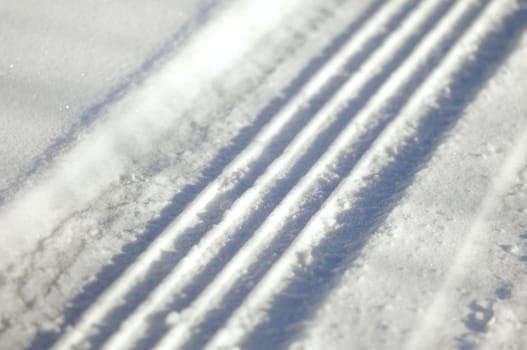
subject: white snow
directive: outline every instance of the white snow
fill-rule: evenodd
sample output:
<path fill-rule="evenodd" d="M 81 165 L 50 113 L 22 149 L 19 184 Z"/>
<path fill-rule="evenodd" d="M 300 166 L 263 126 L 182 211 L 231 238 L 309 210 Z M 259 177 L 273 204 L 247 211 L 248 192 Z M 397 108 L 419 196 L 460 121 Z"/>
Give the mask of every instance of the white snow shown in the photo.
<path fill-rule="evenodd" d="M 43 153 L 71 141 L 70 134 L 99 116 L 99 109 L 116 100 L 116 95 L 131 81 L 141 75 L 142 66 L 147 65 L 170 48 L 177 36 L 197 12 L 203 12 L 206 2 L 185 0 L 171 1 L 157 0 L 146 3 L 141 1 L 100 1 L 88 4 L 59 0 L 44 5 L 38 0 L 6 0 L 1 3 L 0 38 L 2 42 L 0 60 L 0 103 L 2 110 L 0 117 L 0 137 L 2 144 L 0 151 L 0 192 L 4 198 L 24 174 L 31 171 L 36 160 L 45 160 L 48 155 Z"/>
<path fill-rule="evenodd" d="M 518 83 L 527 78 L 527 35 L 521 41 L 514 53 L 503 65 L 464 113 L 462 121 L 453 129 L 425 168 L 417 176 L 409 190 L 363 250 L 358 258 L 342 271 L 342 279 L 321 305 L 316 317 L 308 322 L 298 342 L 314 349 L 331 344 L 335 348 L 343 348 L 352 343 L 359 344 L 358 348 L 463 348 L 462 344 L 487 348 L 523 348 L 526 343 L 525 293 L 523 289 L 526 267 L 519 257 L 525 248 L 525 226 L 524 215 L 527 204 L 525 193 L 525 170 L 527 166 L 527 120 L 527 106 L 518 103 L 525 90 L 525 83 Z M 490 317 L 485 316 L 479 309 L 492 311 Z M 471 317 L 484 317 L 479 325 Z"/>
<path fill-rule="evenodd" d="M 527 264 L 527 106 L 524 95 L 527 88 L 527 7 L 523 0 L 263 1 L 103 1 L 81 4 L 61 0 L 45 5 L 34 0 L 10 1 L 0 3 L 0 141 L 0 347 L 12 349 L 141 348 L 444 349 L 524 349 L 527 345 Z"/>
<path fill-rule="evenodd" d="M 277 12 L 272 4 L 246 3 L 224 13 L 210 25 L 200 30 L 189 44 L 181 50 L 175 58 L 146 80 L 141 88 L 129 93 L 116 104 L 108 108 L 107 116 L 91 130 L 70 150 L 57 161 L 27 193 L 23 193 L 0 209 L 0 228 L 3 243 L 0 266 L 4 267 L 13 262 L 17 256 L 32 249 L 35 242 L 49 234 L 60 222 L 95 198 L 105 186 L 118 179 L 124 172 L 129 162 L 134 158 L 149 153 L 155 138 L 176 122 L 197 98 L 208 91 L 210 85 L 243 56 L 270 26 L 277 25 L 296 3 L 292 1 L 281 6 L 281 11 Z M 227 42 L 227 47 L 219 48 L 222 42 Z M 233 16 L 240 16 L 241 20 L 233 21 Z M 28 217 L 27 212 L 39 214 Z"/>

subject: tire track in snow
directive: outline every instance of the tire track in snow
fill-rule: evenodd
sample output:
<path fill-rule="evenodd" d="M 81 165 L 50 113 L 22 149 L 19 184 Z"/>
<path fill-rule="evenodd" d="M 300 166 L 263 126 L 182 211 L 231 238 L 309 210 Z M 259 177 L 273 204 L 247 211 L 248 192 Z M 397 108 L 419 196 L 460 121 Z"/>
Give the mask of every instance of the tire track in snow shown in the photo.
<path fill-rule="evenodd" d="M 258 231 L 257 235 L 259 234 L 260 236 L 252 246 L 252 250 L 248 249 L 244 251 L 240 251 L 239 255 L 245 258 L 235 259 L 229 263 L 230 270 L 224 271 L 221 274 L 225 280 L 231 278 L 232 274 L 239 274 L 240 266 L 243 266 L 244 270 L 246 266 L 244 259 L 248 259 L 252 263 L 256 262 L 256 258 L 251 254 L 259 253 L 257 252 L 262 248 L 259 246 L 266 244 L 262 244 L 262 240 L 269 240 L 269 236 L 277 237 L 274 233 L 267 232 L 276 229 L 276 221 L 287 221 L 287 214 L 283 214 L 290 212 L 290 208 L 287 206 L 292 206 L 294 202 L 298 200 L 302 191 L 304 191 L 303 195 L 306 196 L 306 193 L 310 193 L 305 188 L 297 192 L 293 197 L 297 196 L 297 198 L 289 200 L 289 203 L 279 208 L 274 212 L 279 213 L 275 216 L 281 217 L 281 219 L 275 220 L 277 218 L 272 218 L 266 223 L 271 227 L 266 227 L 262 230 Z M 443 30 L 454 28 L 449 40 L 442 38 L 448 43 L 455 39 L 457 34 L 460 34 L 456 30 L 463 30 L 460 28 L 465 28 L 472 17 L 478 13 L 481 3 L 474 5 L 472 3 L 473 7 L 470 11 L 470 6 L 468 6 L 469 10 L 465 9 L 469 13 L 464 13 L 463 10 L 458 10 L 458 16 L 452 16 L 461 22 L 461 25 L 455 25 L 455 21 L 446 21 L 443 26 Z M 338 168 L 338 166 L 333 166 L 336 159 L 338 164 L 339 157 L 345 158 L 345 155 L 339 154 L 339 151 L 345 154 L 347 153 L 342 150 L 357 148 L 353 143 L 349 141 L 350 138 L 353 139 L 352 135 L 355 130 L 351 126 L 347 129 L 354 131 L 348 131 L 347 135 L 340 138 L 340 145 L 335 149 L 340 150 L 334 152 L 338 155 L 333 154 L 326 158 L 326 163 L 325 167 L 329 169 L 333 167 Z M 409 86 L 406 86 L 407 90 L 411 90 L 412 84 L 416 84 L 415 80 L 424 79 L 423 75 L 426 76 L 425 72 L 432 67 L 422 67 L 423 69 L 417 73 L 413 72 L 417 75 L 412 78 L 404 77 L 404 75 L 409 73 L 404 73 L 405 71 L 412 70 L 411 66 L 416 64 L 415 59 L 409 62 L 406 66 L 406 69 L 393 81 L 403 81 L 408 84 L 410 82 Z M 317 171 L 313 171 L 313 173 L 309 173 L 304 177 L 308 179 L 304 183 L 308 183 L 314 179 L 322 179 L 322 181 L 325 181 L 332 176 L 331 171 L 322 171 L 318 169 L 323 174 L 317 174 Z M 421 51 L 421 56 L 428 50 L 434 52 L 430 49 L 435 46 L 440 53 L 442 49 L 448 49 L 449 44 L 444 43 L 440 43 L 436 46 L 438 43 L 432 40 L 428 45 L 423 45 L 424 48 L 419 51 Z M 382 108 L 379 107 L 378 104 L 382 105 L 385 100 L 389 99 L 390 96 L 389 93 L 383 95 L 382 92 L 376 102 L 372 104 L 373 108 L 378 108 L 380 109 L 379 114 L 382 114 Z M 182 326 L 177 334 L 173 333 L 167 338 L 174 339 L 183 339 L 179 337 L 188 332 L 188 330 L 184 330 L 186 326 Z M 225 290 L 229 290 L 225 286 L 221 284 L 216 285 L 215 291 L 210 293 L 215 294 L 213 293 L 218 293 L 222 296 L 225 296 Z M 201 299 L 201 303 L 201 308 L 207 308 L 210 304 L 214 305 L 218 300 L 208 300 L 206 297 Z M 394 88 L 394 85 L 387 89 L 391 94 L 396 95 L 401 90 L 401 86 L 396 84 Z M 364 113 L 363 116 L 369 114 L 375 115 L 370 108 L 369 111 Z M 181 317 L 186 320 L 187 317 L 192 318 L 192 316 L 186 315 L 184 312 Z M 378 128 L 377 131 L 372 133 L 371 137 L 375 138 L 376 132 L 380 132 Z M 425 54 L 424 57 L 420 57 L 424 62 L 428 58 Z M 342 178 L 346 174 L 338 174 Z M 429 64 L 434 64 L 433 58 Z M 350 167 L 353 165 L 353 162 L 347 165 Z M 204 313 L 196 312 L 198 314 L 205 314 L 205 311 L 202 312 Z M 170 346 L 175 346 L 175 344 L 171 343 Z M 365 141 L 365 144 L 368 145 L 368 141 Z M 367 117 L 364 117 L 366 121 L 368 120 Z M 463 5 L 460 5 L 460 8 L 463 8 Z M 199 309 L 200 307 L 198 306 L 195 308 Z M 419 58 L 420 55 L 415 55 Z M 319 168 L 324 168 L 324 165 Z M 183 320 L 182 324 L 186 323 Z M 438 34 L 439 38 L 442 37 Z M 404 84 L 400 84 L 403 86 L 404 88 Z M 368 125 L 368 122 L 364 124 Z M 358 147 L 360 150 L 360 144 Z M 305 201 L 305 198 L 301 199 Z M 319 200 L 324 200 L 324 198 Z M 382 127 L 379 128 L 382 130 Z M 287 202 L 288 200 L 283 201 Z"/>
<path fill-rule="evenodd" d="M 490 72 L 478 67 L 473 56 L 495 54 L 498 58 L 506 49 L 509 42 L 507 22 L 510 18 L 510 6 L 500 8 L 496 1 L 475 24 L 427 81 L 410 103 L 401 113 L 402 117 L 382 135 L 378 142 L 323 207 L 313 218 L 294 242 L 265 276 L 242 302 L 230 318 L 226 325 L 209 343 L 210 348 L 239 346 L 256 347 L 277 347 L 277 333 L 271 337 L 266 324 L 272 324 L 275 330 L 291 325 L 291 318 L 306 316 L 306 308 L 312 311 L 312 306 L 305 304 L 323 297 L 324 286 L 316 285 L 317 276 L 330 276 L 341 260 L 353 258 L 366 239 L 409 183 L 421 164 L 425 162 L 441 137 L 456 121 L 463 108 L 464 99 L 469 100 Z M 178 333 L 170 333 L 158 347 L 170 346 Z M 453 109 L 441 111 L 438 107 L 447 105 L 446 101 L 454 103 Z M 305 295 L 311 288 L 319 291 L 319 295 Z M 344 217 L 349 226 L 337 223 L 339 217 Z M 181 315 L 182 322 L 187 322 L 185 316 Z M 282 342 L 288 341 L 282 333 Z M 495 24 L 500 28 L 494 33 Z M 398 179 L 403 173 L 407 176 Z M 383 200 L 388 203 L 380 204 Z"/>
<path fill-rule="evenodd" d="M 224 220 L 213 229 L 204 239 L 174 270 L 153 293 L 151 297 L 123 324 L 123 330 L 115 335 L 105 347 L 114 349 L 121 345 L 129 343 L 142 327 L 146 327 L 146 320 L 155 315 L 156 309 L 163 309 L 172 296 L 182 295 L 187 296 L 186 285 L 194 282 L 198 274 L 205 268 L 205 264 L 209 263 L 215 267 L 222 266 L 217 260 L 235 253 L 235 251 L 226 253 L 221 249 L 231 240 L 241 245 L 246 237 L 237 237 L 252 232 L 260 223 L 251 224 L 249 228 L 240 221 L 246 220 L 251 208 L 254 217 L 263 220 L 280 202 L 282 192 L 289 192 L 288 188 L 278 186 L 279 190 L 273 190 L 277 183 L 285 180 L 289 186 L 293 186 L 308 169 L 289 171 L 290 163 L 312 164 L 321 156 L 315 152 L 325 149 L 316 140 L 328 127 L 323 124 L 332 120 L 339 111 L 339 106 L 349 103 L 350 96 L 357 97 L 358 108 L 370 98 L 361 94 L 365 91 L 374 91 L 406 57 L 408 50 L 415 46 L 448 8 L 451 2 L 447 1 L 439 3 L 423 3 L 405 23 L 368 61 L 360 70 L 364 72 L 377 72 L 372 75 L 367 73 L 354 76 L 305 128 L 277 160 L 270 166 L 265 174 L 260 177 L 255 185 L 241 197 L 229 211 Z M 271 207 L 262 215 L 258 207 L 250 207 L 253 202 L 261 202 Z M 329 138 L 332 140 L 344 124 L 340 123 L 335 127 L 330 129 Z M 354 106 L 342 112 L 345 123 L 354 113 Z M 316 144 L 300 160 L 298 154 L 302 152 L 306 144 Z M 354 140 L 367 146 L 369 134 L 363 141 L 359 135 Z M 362 128 L 367 129 L 371 121 L 361 120 Z M 214 275 L 209 272 L 205 275 Z"/>
<path fill-rule="evenodd" d="M 82 341 L 97 323 L 101 321 L 130 291 L 148 272 L 151 265 L 160 258 L 164 250 L 171 246 L 181 232 L 194 224 L 194 218 L 212 201 L 224 194 L 226 185 L 232 185 L 233 179 L 244 185 L 240 173 L 249 168 L 248 164 L 254 163 L 267 152 L 266 143 L 275 143 L 279 133 L 288 134 L 287 130 L 281 131 L 287 126 L 287 122 L 294 117 L 302 109 L 307 96 L 318 93 L 343 69 L 343 65 L 349 64 L 348 69 L 352 69 L 366 58 L 375 45 L 385 37 L 385 33 L 381 30 L 376 29 L 380 22 L 385 23 L 387 27 L 394 26 L 401 18 L 405 10 L 416 1 L 397 1 L 392 4 L 385 6 L 377 13 L 353 36 L 353 40 L 349 40 L 296 96 L 254 139 L 252 143 L 229 165 L 221 175 L 207 186 L 166 231 L 153 242 L 141 257 L 126 270 L 93 305 L 69 331 L 55 344 L 55 348 L 67 348 Z M 256 169 L 264 165 L 253 166 Z"/>

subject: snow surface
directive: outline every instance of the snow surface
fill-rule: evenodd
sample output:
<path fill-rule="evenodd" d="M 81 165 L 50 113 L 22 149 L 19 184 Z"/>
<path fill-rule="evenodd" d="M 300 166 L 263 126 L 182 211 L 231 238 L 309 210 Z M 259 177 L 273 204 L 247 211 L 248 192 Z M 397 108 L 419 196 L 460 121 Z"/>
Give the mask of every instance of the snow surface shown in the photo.
<path fill-rule="evenodd" d="M 183 37 L 193 18 L 205 12 L 211 5 L 204 1 L 179 0 L 175 1 L 98 1 L 94 3 L 77 3 L 61 0 L 42 5 L 40 1 L 30 0 L 5 0 L 1 4 L 0 39 L 2 43 L 0 59 L 0 104 L 2 108 L 0 137 L 4 145 L 0 150 L 0 192 L 3 196 L 27 173 L 35 170 L 35 160 L 43 161 L 64 144 L 70 142 L 77 129 L 87 126 L 105 106 L 113 102 L 122 91 L 167 51 L 174 48 L 174 42 Z"/>
<path fill-rule="evenodd" d="M 524 349 L 527 345 L 527 226 L 527 104 L 524 97 L 527 86 L 527 5 L 524 0 L 262 1 L 103 1 L 88 5 L 59 0 L 48 5 L 28 0 L 0 4 L 2 51 L 0 58 L 1 120 L 0 177 L 0 345 L 1 349 L 143 348 L 444 349 Z"/>

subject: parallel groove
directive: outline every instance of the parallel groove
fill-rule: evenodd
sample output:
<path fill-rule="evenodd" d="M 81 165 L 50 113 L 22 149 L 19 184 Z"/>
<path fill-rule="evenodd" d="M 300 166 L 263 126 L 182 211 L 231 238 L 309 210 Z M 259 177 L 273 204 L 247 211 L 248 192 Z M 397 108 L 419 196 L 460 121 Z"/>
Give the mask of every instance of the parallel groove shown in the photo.
<path fill-rule="evenodd" d="M 300 198 L 309 194 L 312 189 L 310 185 L 318 179 L 331 176 L 331 166 L 341 158 L 345 157 L 346 151 L 357 147 L 349 140 L 353 140 L 357 131 L 351 123 L 339 137 L 333 146 L 320 161 L 323 165 L 313 167 L 319 169 L 319 175 L 315 172 L 306 174 L 302 182 L 295 193 L 291 194 L 275 211 L 275 216 L 270 218 L 254 235 L 252 239 L 245 245 L 222 272 L 191 307 L 180 315 L 185 321 L 172 329 L 160 344 L 158 348 L 167 348 L 182 347 L 189 334 L 189 330 L 197 326 L 211 309 L 218 303 L 232 287 L 237 278 L 241 275 L 240 266 L 246 267 L 256 264 L 263 248 L 269 245 L 274 236 L 280 221 L 285 222 L 295 202 L 299 202 Z M 455 37 L 457 22 L 462 23 L 464 19 L 472 13 L 475 14 L 481 7 L 480 3 L 458 4 L 456 8 L 452 9 L 453 14 L 446 17 L 432 33 L 440 33 L 435 36 L 431 35 L 409 58 L 389 81 L 376 95 L 364 110 L 360 112 L 356 119 L 365 119 L 363 128 L 367 128 L 368 122 L 375 117 L 379 119 L 387 107 L 387 102 L 393 99 L 411 78 L 406 76 L 408 69 L 411 73 L 418 74 L 412 71 L 412 67 L 422 67 L 429 55 L 433 56 L 434 48 L 443 46 L 439 43 L 447 37 Z M 361 166 L 365 160 L 361 159 L 352 174 L 365 168 Z M 367 158 L 372 156 L 371 150 L 363 157 Z"/>
<path fill-rule="evenodd" d="M 345 192 L 349 196 L 358 191 L 352 187 L 362 183 L 364 179 L 375 174 L 383 165 L 379 164 L 375 156 L 381 153 L 387 153 L 399 144 L 403 144 L 406 139 L 420 136 L 411 133 L 419 129 L 420 119 L 429 110 L 434 108 L 433 101 L 439 96 L 447 94 L 448 84 L 463 67 L 463 63 L 467 60 L 467 48 L 476 46 L 479 41 L 486 37 L 493 21 L 501 21 L 505 19 L 508 9 L 499 8 L 498 2 L 493 2 L 468 30 L 467 34 L 462 37 L 461 41 L 427 80 L 422 88 L 417 91 L 416 95 L 401 113 L 403 117 L 396 120 L 394 125 L 387 129 L 372 148 L 370 153 L 364 157 L 359 167 L 363 171 L 350 174 L 334 193 Z M 309 252 L 323 239 L 325 234 L 332 233 L 325 227 L 327 218 L 335 217 L 334 211 L 339 199 L 337 195 L 333 195 L 322 208 L 311 220 L 294 242 L 265 276 L 250 293 L 242 304 L 231 316 L 225 327 L 208 343 L 208 347 L 217 348 L 233 346 L 242 342 L 265 316 L 266 305 L 272 303 L 273 298 L 282 291 L 290 275 L 294 272 L 299 256 L 309 256 Z M 159 344 L 159 348 L 173 345 L 179 333 L 175 332 L 168 334 L 163 341 Z M 398 136 L 406 132 L 410 132 L 407 136 L 402 138 Z"/>
<path fill-rule="evenodd" d="M 318 93 L 342 67 L 348 61 L 354 57 L 364 55 L 363 47 L 377 36 L 383 35 L 375 28 L 379 22 L 383 23 L 397 16 L 398 11 L 412 2 L 406 1 L 395 1 L 385 6 L 350 40 L 333 57 L 283 110 L 275 116 L 272 120 L 258 135 L 250 146 L 242 151 L 238 157 L 226 168 L 222 174 L 207 186 L 197 198 L 185 210 L 163 234 L 158 237 L 138 260 L 125 271 L 94 304 L 72 328 L 55 344 L 54 348 L 68 348 L 81 342 L 88 334 L 92 326 L 100 322 L 116 303 L 120 302 L 138 280 L 142 279 L 148 271 L 149 266 L 160 257 L 162 253 L 177 237 L 186 227 L 191 226 L 197 214 L 202 211 L 229 182 L 233 178 L 240 178 L 240 173 L 250 165 L 253 160 L 261 156 L 267 144 L 272 143 L 274 138 L 292 117 L 301 110 L 306 99 L 310 96 Z"/>
<path fill-rule="evenodd" d="M 462 1 L 449 0 L 435 1 L 397 0 L 383 5 L 378 12 L 344 43 L 281 110 L 275 114 L 252 140 L 194 199 L 173 221 L 85 312 L 78 322 L 53 344 L 55 349 L 67 349 L 83 345 L 107 321 L 115 308 L 126 303 L 127 296 L 143 287 L 141 283 L 161 260 L 164 253 L 192 231 L 204 215 L 216 215 L 215 223 L 211 218 L 198 243 L 180 260 L 174 262 L 159 284 L 149 287 L 144 298 L 119 323 L 119 328 L 102 344 L 105 349 L 131 348 L 138 345 L 153 318 L 163 319 L 173 309 L 179 316 L 154 346 L 160 349 L 197 347 L 220 348 L 245 344 L 265 318 L 273 303 L 285 289 L 291 276 L 312 263 L 312 251 L 332 234 L 332 226 L 344 194 L 348 208 L 358 203 L 363 190 L 397 158 L 399 150 L 426 134 L 426 126 L 436 102 L 448 95 L 450 86 L 470 58 L 470 48 L 475 50 L 494 25 L 510 14 L 511 6 L 500 7 L 497 1 L 472 0 Z M 293 234 L 287 232 L 291 218 L 305 215 L 306 219 Z M 237 305 L 224 304 L 229 292 L 243 290 Z M 217 305 L 228 305 L 221 312 L 222 321 L 213 326 Z M 270 264 L 259 264 L 274 250 L 277 255 Z M 392 33 L 386 33 L 380 22 L 388 26 L 400 25 Z M 193 339 L 201 328 L 206 330 L 205 338 Z M 290 242 L 276 244 L 286 234 L 291 234 Z M 254 286 L 243 279 L 249 275 L 256 276 Z M 348 72 L 350 65 L 357 65 L 357 72 Z M 306 122 L 296 130 L 291 125 Z M 380 44 L 372 48 L 374 41 Z M 191 296 L 186 293 L 193 288 Z"/>
<path fill-rule="evenodd" d="M 206 263 L 216 256 L 230 236 L 228 231 L 237 226 L 253 203 L 260 201 L 260 196 L 270 191 L 265 188 L 271 186 L 276 177 L 280 177 L 291 163 L 297 162 L 298 158 L 306 144 L 311 144 L 313 138 L 320 134 L 320 130 L 327 128 L 327 124 L 334 119 L 344 102 L 349 101 L 349 96 L 357 96 L 376 75 L 367 74 L 372 71 L 381 76 L 390 75 L 377 67 L 389 66 L 388 62 L 399 55 L 394 54 L 407 48 L 405 43 L 413 38 L 415 34 L 420 32 L 417 28 L 424 28 L 434 21 L 434 14 L 447 9 L 449 1 L 438 4 L 424 3 L 420 6 L 427 10 L 422 12 L 416 11 L 416 15 L 407 19 L 406 24 L 401 27 L 390 41 L 386 42 L 370 60 L 360 70 L 366 74 L 353 76 L 337 94 L 302 131 L 294 140 L 284 153 L 269 167 L 266 173 L 259 178 L 256 184 L 241 197 L 230 210 L 225 219 L 209 233 L 156 289 L 153 294 L 123 325 L 123 330 L 112 337 L 105 347 L 110 349 L 114 349 L 130 341 L 140 328 L 156 309 L 161 307 L 169 301 L 171 295 L 183 293 L 182 288 L 189 283 Z"/>
<path fill-rule="evenodd" d="M 242 257 L 241 261 L 236 261 L 229 265 L 235 269 L 235 270 L 239 268 L 235 266 L 246 266 L 244 263 Z M 184 330 L 179 333 L 175 334 L 171 334 L 171 339 L 182 339 L 181 337 L 185 332 Z M 452 24 L 451 21 L 446 21 L 443 26 L 446 30 L 450 29 Z M 454 16 L 457 20 L 461 20 L 465 17 L 465 13 L 461 10 L 458 17 Z M 251 256 L 251 254 L 254 254 L 254 250 L 249 250 L 243 251 L 248 254 L 244 256 Z M 227 276 L 232 275 L 230 274 L 235 272 L 233 271 L 224 272 L 226 273 L 222 273 L 222 276 Z M 211 300 L 207 301 L 205 297 L 203 300 L 202 306 L 206 305 Z M 347 148 L 351 148 L 349 144 L 340 146 L 344 149 L 347 149 L 343 146 L 348 146 Z M 261 242 L 257 242 L 253 247 L 259 247 Z M 399 89 L 395 88 L 396 89 L 392 89 L 391 93 L 395 93 Z M 315 178 L 316 176 L 314 175 L 308 178 Z M 382 96 L 381 101 L 387 96 Z M 438 43 L 432 42 L 432 46 Z M 428 47 L 431 45 L 424 45 L 424 47 Z M 221 287 L 216 291 L 220 291 L 222 289 Z M 416 62 L 410 62 L 410 64 L 414 64 Z M 347 139 L 345 138 L 341 138 L 340 140 Z M 332 164 L 331 160 L 328 164 Z M 460 7 L 462 10 L 463 8 L 461 5 Z M 213 300 L 213 304 L 216 300 Z M 453 26 L 454 28 L 457 26 Z M 246 252 L 249 251 L 249 253 Z M 186 318 L 186 316 L 183 317 Z"/>

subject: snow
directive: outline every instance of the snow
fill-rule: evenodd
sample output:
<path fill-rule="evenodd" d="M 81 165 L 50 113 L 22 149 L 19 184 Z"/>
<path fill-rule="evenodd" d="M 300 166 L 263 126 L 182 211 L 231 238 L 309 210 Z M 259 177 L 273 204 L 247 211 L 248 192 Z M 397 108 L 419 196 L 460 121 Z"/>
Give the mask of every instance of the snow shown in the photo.
<path fill-rule="evenodd" d="M 234 22 L 229 12 L 198 33 L 194 41 L 180 51 L 178 56 L 145 81 L 143 87 L 129 94 L 109 109 L 108 114 L 101 122 L 57 162 L 56 166 L 51 168 L 42 183 L 37 184 L 26 195 L 22 195 L 5 206 L 0 213 L 4 220 L 0 224 L 5 248 L 0 264 L 6 266 L 17 258 L 15 254 L 21 254 L 46 232 L 51 232 L 56 225 L 71 213 L 82 208 L 107 185 L 124 173 L 128 162 L 149 152 L 155 137 L 171 126 L 196 98 L 208 90 L 210 83 L 215 81 L 239 57 L 262 35 L 263 30 L 288 13 L 287 7 L 282 5 L 282 11 L 274 18 L 274 6 L 250 4 L 236 9 L 243 20 Z M 226 38 L 229 43 L 228 50 L 218 50 L 218 44 Z M 38 217 L 28 218 L 24 211 L 40 213 Z M 242 31 L 248 26 L 250 31 Z"/>
<path fill-rule="evenodd" d="M 316 348 L 334 341 L 334 348 L 343 348 L 352 341 L 366 348 L 461 348 L 464 343 L 469 348 L 479 345 L 483 348 L 524 348 L 525 317 L 522 286 L 525 282 L 525 263 L 507 251 L 508 247 L 524 247 L 522 236 L 526 229 L 522 214 L 527 203 L 523 183 L 527 157 L 525 153 L 527 136 L 526 107 L 516 103 L 524 92 L 524 87 L 517 82 L 527 75 L 527 66 L 524 58 L 527 51 L 527 35 L 523 36 L 518 48 L 465 111 L 462 121 L 451 131 L 425 168 L 420 172 L 405 195 L 357 258 L 342 270 L 342 278 L 321 305 L 317 314 L 309 323 L 298 341 L 310 348 Z M 496 111 L 508 110 L 506 116 Z M 509 301 L 513 294 L 517 304 Z M 491 309 L 492 316 L 484 316 Z M 503 332 L 508 335 L 495 336 Z"/>
<path fill-rule="evenodd" d="M 2 108 L 0 137 L 4 146 L 0 150 L 0 192 L 3 198 L 29 172 L 34 170 L 34 160 L 46 158 L 51 152 L 69 142 L 78 129 L 85 126 L 98 117 L 99 111 L 112 102 L 134 80 L 143 74 L 147 66 L 152 64 L 184 34 L 185 28 L 196 13 L 205 11 L 206 1 L 175 1 L 100 1 L 88 4 L 59 0 L 43 6 L 40 1 L 28 0 L 5 0 L 1 4 L 0 38 L 2 45 L 0 60 L 0 104 Z"/>
<path fill-rule="evenodd" d="M 13 349 L 130 348 L 287 348 L 300 349 L 396 348 L 521 349 L 527 345 L 526 279 L 527 145 L 527 105 L 524 101 L 527 77 L 527 40 L 524 2 L 515 0 L 367 1 L 335 0 L 239 1 L 107 1 L 86 5 L 61 0 L 48 5 L 26 0 L 2 2 L 0 73 L 1 138 L 0 163 L 0 347 Z"/>

